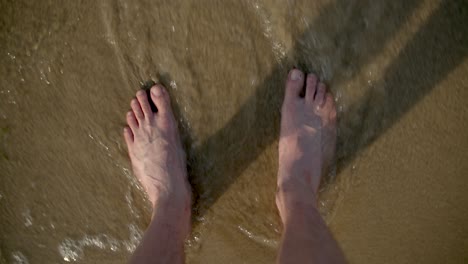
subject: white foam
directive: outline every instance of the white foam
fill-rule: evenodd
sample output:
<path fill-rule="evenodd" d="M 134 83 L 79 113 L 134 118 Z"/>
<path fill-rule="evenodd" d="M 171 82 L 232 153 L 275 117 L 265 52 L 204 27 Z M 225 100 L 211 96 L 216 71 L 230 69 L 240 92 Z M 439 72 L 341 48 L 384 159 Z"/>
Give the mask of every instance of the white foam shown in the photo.
<path fill-rule="evenodd" d="M 259 243 L 269 247 L 274 248 L 278 247 L 278 243 L 277 241 L 273 239 L 269 239 L 265 237 L 258 235 L 257 235 L 243 227 L 239 225 L 238 228 L 241 232 L 242 233 L 251 239 Z"/>
<path fill-rule="evenodd" d="M 11 263 L 18 264 L 29 264 L 29 262 L 25 255 L 19 251 L 16 251 L 12 253 L 12 258 L 13 262 Z"/>
<path fill-rule="evenodd" d="M 25 221 L 24 223 L 26 227 L 28 227 L 32 226 L 33 222 L 33 217 L 32 219 L 31 213 L 29 209 L 25 209 L 27 210 L 22 213 L 22 214 L 25 219 L 24 221 Z"/>
<path fill-rule="evenodd" d="M 67 262 L 76 261 L 83 257 L 85 247 L 91 247 L 116 252 L 121 250 L 125 250 L 130 253 L 134 251 L 139 243 L 142 237 L 143 232 L 134 224 L 129 224 L 129 239 L 127 240 L 120 241 L 116 239 L 111 236 L 105 234 L 90 236 L 92 235 L 84 235 L 81 239 L 75 240 L 68 238 L 64 240 L 59 244 L 58 249 L 59 253 L 63 259 Z"/>

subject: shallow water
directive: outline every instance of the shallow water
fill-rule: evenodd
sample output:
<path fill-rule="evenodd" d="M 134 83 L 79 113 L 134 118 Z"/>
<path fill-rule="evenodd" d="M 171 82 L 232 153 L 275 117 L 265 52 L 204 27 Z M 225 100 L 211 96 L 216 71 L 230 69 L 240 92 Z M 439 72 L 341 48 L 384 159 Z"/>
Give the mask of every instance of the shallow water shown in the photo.
<path fill-rule="evenodd" d="M 283 84 L 287 71 L 293 66 L 318 73 L 335 94 L 339 111 L 339 142 L 336 168 L 324 181 L 321 191 L 321 211 L 351 263 L 465 263 L 468 258 L 468 181 L 465 176 L 467 171 L 468 85 L 468 7 L 464 1 L 326 1 L 151 1 L 0 1 L 0 170 L 2 179 L 0 187 L 0 263 L 124 263 L 136 246 L 149 220 L 149 206 L 132 173 L 121 133 L 130 99 L 138 89 L 150 80 L 162 82 L 170 90 L 189 158 L 189 168 L 195 199 L 192 235 L 186 246 L 188 263 L 270 263 L 274 261 L 280 234 L 280 225 L 274 202 L 278 131 Z"/>

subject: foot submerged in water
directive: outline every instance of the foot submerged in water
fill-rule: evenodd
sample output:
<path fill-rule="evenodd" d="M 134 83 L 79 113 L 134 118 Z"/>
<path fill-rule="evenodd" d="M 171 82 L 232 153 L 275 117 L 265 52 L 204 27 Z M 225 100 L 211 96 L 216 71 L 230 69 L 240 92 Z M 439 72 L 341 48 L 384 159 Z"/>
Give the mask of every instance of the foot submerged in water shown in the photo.
<path fill-rule="evenodd" d="M 153 208 L 153 214 L 160 211 L 169 217 L 174 217 L 176 221 L 182 221 L 186 225 L 190 220 L 191 204 L 190 200 L 191 194 L 187 176 L 185 153 L 180 140 L 177 123 L 171 108 L 169 95 L 165 89 L 159 84 L 152 87 L 150 91 L 150 98 L 157 108 L 158 112 L 152 112 L 146 91 L 141 90 L 136 93 L 136 99 L 131 100 L 131 108 L 126 117 L 128 126 L 124 128 L 124 136 L 128 149 L 134 173 L 146 191 Z"/>
<path fill-rule="evenodd" d="M 318 191 L 322 175 L 334 156 L 336 145 L 336 110 L 333 97 L 327 90 L 325 84 L 319 81 L 316 75 L 312 74 L 306 75 L 298 69 L 292 69 L 289 74 L 286 83 L 285 97 L 282 108 L 279 147 L 278 191 L 276 201 L 283 223 L 285 222 L 290 207 L 298 205 L 316 207 Z M 301 94 L 305 94 L 302 98 Z"/>

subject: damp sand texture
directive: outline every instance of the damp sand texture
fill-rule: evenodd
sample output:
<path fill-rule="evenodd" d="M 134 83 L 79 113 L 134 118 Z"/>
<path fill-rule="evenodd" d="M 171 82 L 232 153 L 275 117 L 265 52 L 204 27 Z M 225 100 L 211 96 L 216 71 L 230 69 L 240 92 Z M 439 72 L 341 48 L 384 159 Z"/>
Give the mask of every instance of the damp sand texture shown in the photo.
<path fill-rule="evenodd" d="M 468 6 L 463 0 L 392 1 L 328 0 L 306 1 L 127 1 L 5 1 L 0 4 L 0 263 L 126 263 L 150 220 L 149 204 L 132 174 L 122 135 L 130 100 L 136 91 L 149 80 L 161 82 L 168 88 L 175 107 L 188 157 L 189 171 L 194 193 L 193 232 L 186 245 L 187 263 L 274 263 L 281 229 L 274 201 L 280 109 L 286 73 L 293 66 L 316 73 L 327 83 L 337 100 L 339 123 L 338 154 L 335 168 L 321 186 L 320 210 L 351 263 L 466 263 L 468 259 L 468 112 Z"/>

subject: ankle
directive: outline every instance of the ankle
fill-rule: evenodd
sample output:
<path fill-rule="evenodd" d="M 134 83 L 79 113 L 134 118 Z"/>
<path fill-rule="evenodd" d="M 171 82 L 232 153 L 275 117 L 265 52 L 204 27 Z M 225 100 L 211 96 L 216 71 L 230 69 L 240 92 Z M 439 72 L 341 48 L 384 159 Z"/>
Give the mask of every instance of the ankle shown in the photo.
<path fill-rule="evenodd" d="M 314 204 L 316 205 L 317 201 L 318 187 L 314 186 L 317 185 L 309 182 L 308 182 L 302 178 L 289 177 L 279 177 L 280 179 L 277 184 L 277 190 L 276 197 L 280 199 L 287 203 L 293 203 Z"/>
<path fill-rule="evenodd" d="M 191 214 L 190 210 L 186 211 L 173 208 L 169 207 L 157 206 L 153 211 L 151 219 L 150 226 L 156 227 L 164 229 L 168 233 L 172 236 L 179 238 L 177 240 L 182 241 L 186 239 L 190 232 L 191 226 Z"/>
<path fill-rule="evenodd" d="M 160 194 L 151 201 L 153 212 L 152 211 L 153 217 L 155 214 L 159 214 L 170 215 L 168 216 L 174 215 L 178 217 L 186 215 L 190 216 L 191 210 L 191 200 L 189 196 L 183 195 L 175 196 L 177 195 L 168 195 Z"/>
<path fill-rule="evenodd" d="M 280 214 L 280 217 L 284 226 L 306 223 L 308 219 L 313 218 L 315 214 L 318 214 L 318 207 L 315 199 L 307 201 L 302 200 L 279 198 L 284 200 L 278 204 L 278 197 L 277 199 L 277 203 Z"/>
<path fill-rule="evenodd" d="M 302 215 L 308 211 L 313 211 L 317 210 L 317 196 L 310 186 L 296 182 L 287 181 L 279 183 L 276 195 L 276 202 L 283 224 L 289 219 L 293 218 L 297 215 Z"/>
<path fill-rule="evenodd" d="M 171 200 L 163 199 L 159 199 L 153 208 L 151 219 L 151 222 L 157 222 L 162 223 L 169 228 L 182 231 L 183 234 L 185 231 L 190 229 L 191 209 L 191 204 L 189 200 L 183 203 L 177 203 Z"/>

